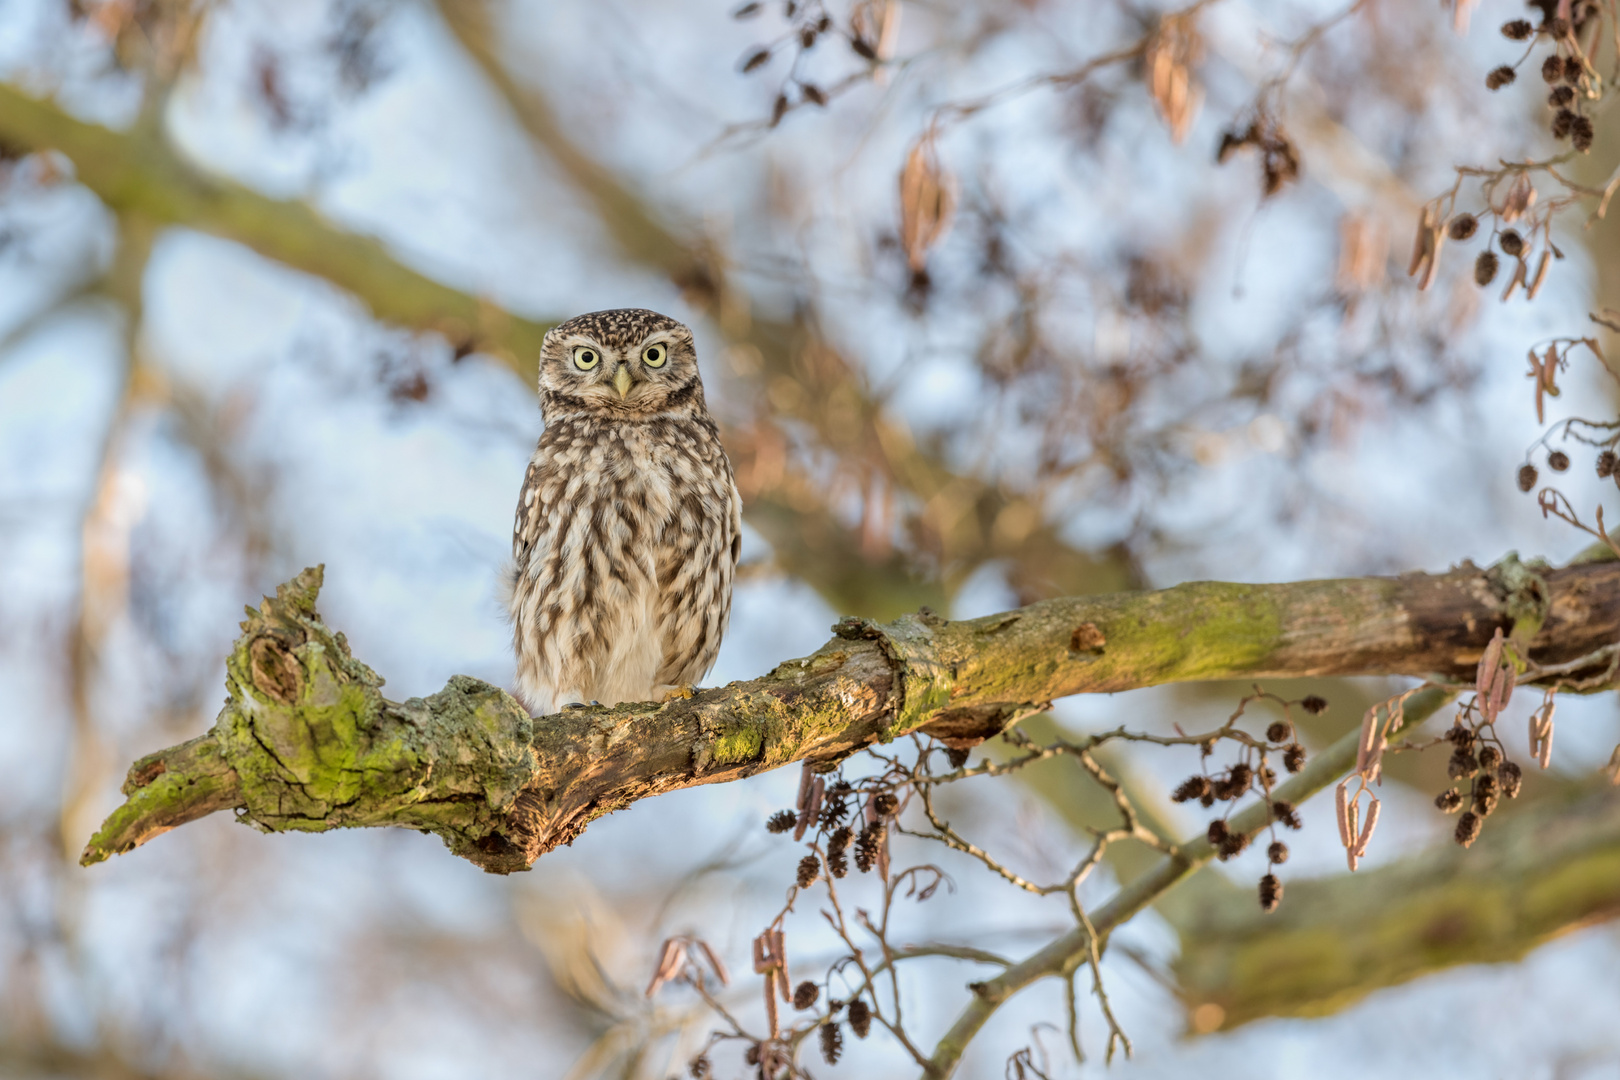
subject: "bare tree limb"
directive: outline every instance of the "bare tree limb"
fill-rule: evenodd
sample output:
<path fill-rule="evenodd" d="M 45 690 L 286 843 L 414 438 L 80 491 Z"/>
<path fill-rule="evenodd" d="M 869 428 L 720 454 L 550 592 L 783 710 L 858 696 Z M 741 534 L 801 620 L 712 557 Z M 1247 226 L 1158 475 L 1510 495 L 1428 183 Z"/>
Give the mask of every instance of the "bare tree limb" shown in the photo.
<path fill-rule="evenodd" d="M 714 305 L 722 285 L 716 276 L 719 271 L 705 253 L 666 228 L 641 197 L 621 182 L 615 172 L 595 158 L 566 133 L 546 99 L 520 84 L 498 57 L 499 34 L 493 29 L 486 0 L 439 1 L 436 6 L 448 28 L 514 113 L 520 125 L 568 178 L 581 195 L 596 206 L 598 217 L 625 257 L 666 275 L 702 308 Z"/>

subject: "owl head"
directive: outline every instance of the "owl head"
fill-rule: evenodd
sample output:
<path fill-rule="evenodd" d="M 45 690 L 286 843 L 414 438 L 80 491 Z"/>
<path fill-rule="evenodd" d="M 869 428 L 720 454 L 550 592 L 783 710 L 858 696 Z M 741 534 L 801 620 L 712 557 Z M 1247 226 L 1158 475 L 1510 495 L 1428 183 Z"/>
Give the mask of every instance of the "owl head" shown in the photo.
<path fill-rule="evenodd" d="M 704 402 L 691 329 L 673 319 L 646 309 L 617 309 L 581 314 L 558 325 L 545 334 L 540 355 L 539 386 L 543 416 L 548 420 L 570 413 L 594 413 L 610 419 L 635 419 L 661 414 L 703 412 Z"/>

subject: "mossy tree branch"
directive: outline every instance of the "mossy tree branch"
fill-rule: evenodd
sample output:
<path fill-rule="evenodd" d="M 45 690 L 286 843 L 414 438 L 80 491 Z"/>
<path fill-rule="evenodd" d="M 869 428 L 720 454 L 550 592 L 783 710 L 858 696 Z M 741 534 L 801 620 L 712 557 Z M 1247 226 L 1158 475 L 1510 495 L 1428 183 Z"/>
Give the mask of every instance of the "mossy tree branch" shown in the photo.
<path fill-rule="evenodd" d="M 1509 557 L 1487 570 L 1467 565 L 1445 574 L 1256 585 L 1198 582 L 1160 591 L 1050 600 L 987 618 L 949 622 L 925 612 L 886 624 L 842 619 L 830 643 L 759 678 L 665 702 L 589 708 L 533 719 L 499 688 L 459 675 L 432 697 L 392 703 L 381 695 L 382 682 L 315 613 L 322 571 L 308 569 L 249 614 L 227 664 L 228 700 L 209 734 L 135 762 L 124 788 L 128 799 L 90 840 L 80 861 L 88 865 L 129 850 L 169 829 L 226 807 L 262 831 L 323 831 L 337 827 L 394 825 L 438 834 L 455 853 L 494 873 L 526 869 L 544 852 L 576 838 L 594 818 L 643 798 L 688 786 L 730 781 L 797 760 L 830 765 L 865 746 L 918 731 L 960 747 L 988 737 L 1061 696 L 1195 680 L 1373 674 L 1427 677 L 1464 684 L 1497 628 L 1515 636 L 1535 663 L 1573 677 L 1605 672 L 1620 631 L 1620 562 L 1595 562 L 1554 569 Z M 1091 954 L 1087 934 L 1077 929 L 974 988 L 968 1006 L 940 1041 L 925 1071 L 931 1078 L 951 1075 L 975 1034 L 1002 1004 L 1035 980 L 1071 975 Z M 1103 937 L 1204 865 L 1214 854 L 1203 838 L 1190 840 L 1089 915 Z M 1275 793 L 1296 803 L 1333 782 L 1354 760 L 1358 735 L 1351 733 L 1308 763 Z M 1413 725 L 1440 708 L 1452 692 L 1435 687 L 1407 701 L 1406 716 Z M 1231 816 L 1230 829 L 1251 835 L 1268 825 L 1270 808 L 1261 802 Z"/>
<path fill-rule="evenodd" d="M 1620 563 L 1532 571 L 1511 557 L 1489 570 L 1467 567 L 1445 574 L 1260 585 L 1193 583 L 1161 591 L 1049 600 L 999 615 L 953 623 L 925 614 L 882 624 L 846 618 L 833 640 L 809 657 L 784 663 L 765 676 L 664 703 L 596 707 L 531 719 L 504 691 L 463 676 L 432 697 L 396 703 L 382 697 L 381 682 L 315 614 L 320 570 L 307 570 L 250 614 L 227 664 L 228 701 L 209 735 L 141 760 L 131 769 L 126 802 L 91 840 L 83 859 L 93 863 L 212 810 L 235 806 L 241 818 L 269 831 L 319 831 L 342 826 L 395 825 L 437 833 L 460 855 L 495 873 L 525 869 L 541 854 L 576 837 L 593 818 L 643 798 L 692 785 L 730 781 L 801 759 L 830 764 L 867 745 L 918 730 L 963 746 L 982 740 L 1061 696 L 1203 679 L 1370 674 L 1466 678 L 1495 628 L 1536 623 L 1530 654 L 1543 665 L 1579 660 L 1620 639 Z"/>

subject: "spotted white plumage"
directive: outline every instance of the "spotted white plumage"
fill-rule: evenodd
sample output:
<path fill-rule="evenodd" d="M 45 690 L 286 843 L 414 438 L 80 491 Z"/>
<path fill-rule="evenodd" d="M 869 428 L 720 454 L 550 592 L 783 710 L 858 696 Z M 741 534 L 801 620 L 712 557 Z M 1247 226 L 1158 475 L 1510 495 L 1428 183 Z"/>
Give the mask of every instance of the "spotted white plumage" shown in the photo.
<path fill-rule="evenodd" d="M 520 695 L 531 710 L 544 715 L 572 703 L 656 700 L 699 680 L 712 668 L 727 623 L 740 540 L 740 500 L 716 426 L 704 403 L 690 329 L 670 318 L 646 310 L 626 309 L 581 315 L 549 331 L 540 350 L 540 393 L 545 429 L 528 468 L 517 508 L 508 585 Z"/>

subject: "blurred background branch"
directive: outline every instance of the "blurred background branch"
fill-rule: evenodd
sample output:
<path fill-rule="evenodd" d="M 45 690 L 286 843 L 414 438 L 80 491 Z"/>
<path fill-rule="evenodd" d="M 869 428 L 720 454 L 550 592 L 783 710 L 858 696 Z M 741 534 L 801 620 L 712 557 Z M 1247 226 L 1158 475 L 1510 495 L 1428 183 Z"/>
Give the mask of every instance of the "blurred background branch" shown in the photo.
<path fill-rule="evenodd" d="M 1492 826 L 1470 850 L 1454 846 L 1350 876 L 1302 881 L 1290 887 L 1289 905 L 1270 916 L 1258 911 L 1246 895 L 1200 905 L 1180 923 L 1181 951 L 1172 970 L 1198 1030 L 1228 1028 L 1268 1016 L 1320 1016 L 1343 1010 L 1373 991 L 1460 964 L 1512 962 L 1556 936 L 1620 915 L 1620 791 L 1603 779 L 1544 797 Z"/>
<path fill-rule="evenodd" d="M 202 169 L 176 151 L 161 125 L 118 131 L 77 119 L 49 102 L 0 83 L 0 140 L 25 151 L 56 151 L 72 162 L 75 177 L 118 214 L 147 219 L 147 228 L 179 226 L 228 238 L 294 269 L 324 278 L 361 299 L 377 317 L 415 329 L 437 331 L 459 347 L 489 349 L 516 367 L 533 367 L 541 338 L 550 324 L 520 318 L 405 267 L 378 240 L 342 231 L 303 202 L 274 200 Z"/>

